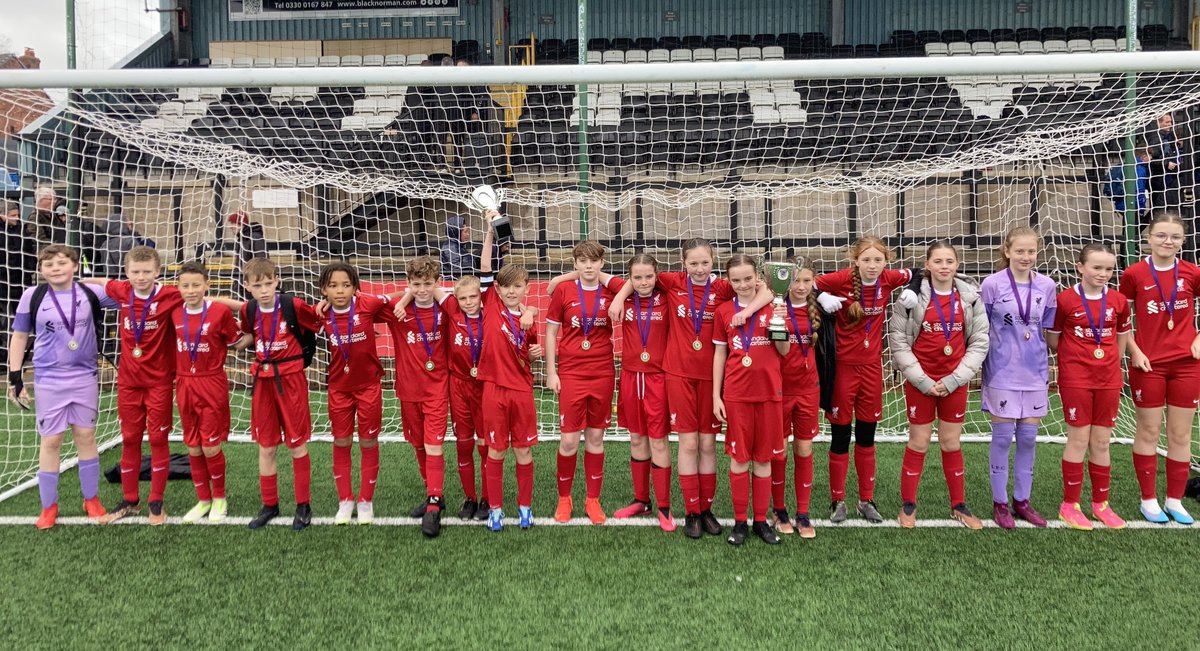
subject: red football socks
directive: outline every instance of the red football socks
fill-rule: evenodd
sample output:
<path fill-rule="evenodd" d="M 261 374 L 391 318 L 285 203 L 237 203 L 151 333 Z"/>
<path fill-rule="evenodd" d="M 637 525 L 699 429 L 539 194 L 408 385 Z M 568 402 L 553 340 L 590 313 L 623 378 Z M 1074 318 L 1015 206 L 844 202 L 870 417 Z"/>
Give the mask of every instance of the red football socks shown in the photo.
<path fill-rule="evenodd" d="M 207 471 L 211 484 L 213 497 L 217 499 L 224 499 L 226 495 L 225 483 L 226 461 L 223 451 L 219 451 L 214 455 L 205 457 L 207 467 Z"/>
<path fill-rule="evenodd" d="M 845 500 L 845 487 L 849 464 L 849 454 L 845 453 L 839 453 L 829 452 L 829 471 L 830 491 L 831 499 L 835 501 Z"/>
<path fill-rule="evenodd" d="M 207 465 L 203 454 L 193 455 L 189 454 L 189 463 L 192 479 L 196 492 L 198 501 L 211 501 L 212 497 Z"/>
<path fill-rule="evenodd" d="M 557 488 L 559 497 L 570 497 L 572 493 L 573 485 L 577 464 L 577 454 L 565 455 L 560 452 L 557 455 L 557 476 L 556 474 Z"/>
<path fill-rule="evenodd" d="M 532 460 L 527 464 L 516 464 L 517 494 L 517 501 L 518 507 L 532 507 L 532 500 L 534 469 L 534 464 Z"/>
<path fill-rule="evenodd" d="M 900 489 L 902 501 L 916 504 L 918 492 L 925 460 L 926 453 L 916 451 L 906 446 L 903 457 Z"/>
<path fill-rule="evenodd" d="M 293 458 L 294 490 L 294 496 L 297 504 L 305 504 L 311 501 L 310 491 L 311 477 L 311 462 L 310 457 L 307 453 L 300 457 Z"/>
<path fill-rule="evenodd" d="M 1157 486 L 1158 458 L 1156 454 L 1145 455 L 1133 453 L 1133 464 L 1141 495 L 1142 500 L 1157 499 Z"/>
<path fill-rule="evenodd" d="M 735 521 L 746 521 L 748 518 L 748 510 L 750 499 L 750 475 L 749 471 L 745 471 L 738 473 L 731 471 L 729 473 L 730 487 L 730 493 L 733 506 Z"/>
<path fill-rule="evenodd" d="M 1170 499 L 1183 499 L 1189 472 L 1189 463 L 1186 461 L 1179 461 L 1168 458 L 1166 461 L 1166 497 Z"/>
<path fill-rule="evenodd" d="M 654 492 L 658 508 L 670 508 L 671 502 L 671 466 L 661 467 L 651 464 L 651 475 L 653 480 Z"/>
<path fill-rule="evenodd" d="M 650 460 L 631 458 L 630 463 L 630 468 L 633 486 L 633 500 L 645 503 L 649 503 L 650 499 L 650 486 L 651 464 Z"/>
<path fill-rule="evenodd" d="M 1075 504 L 1080 501 L 1082 490 L 1082 484 L 1084 473 L 1084 467 L 1082 462 L 1070 462 L 1064 459 L 1061 463 L 1061 470 L 1063 478 L 1063 501 L 1069 504 Z"/>
<path fill-rule="evenodd" d="M 474 456 L 475 444 L 473 439 L 461 439 L 456 441 L 456 457 L 458 474 L 465 498 L 472 501 L 478 501 L 475 485 L 475 467 Z"/>
<path fill-rule="evenodd" d="M 716 473 L 700 473 L 699 478 L 701 507 L 701 511 L 710 511 L 714 502 L 716 490 Z"/>
<path fill-rule="evenodd" d="M 687 475 L 680 473 L 679 478 L 680 489 L 685 503 L 685 512 L 688 514 L 698 514 L 701 512 L 700 505 L 700 494 L 699 479 L 697 474 L 687 474 Z"/>
<path fill-rule="evenodd" d="M 140 500 L 139 491 L 139 479 L 141 467 L 141 439 L 140 434 L 135 441 L 131 438 L 123 440 L 120 464 L 121 468 L 121 481 L 124 500 L 131 503 L 136 503 Z"/>
<path fill-rule="evenodd" d="M 943 472 L 947 484 L 951 506 L 965 503 L 965 472 L 963 455 L 961 449 L 941 452 Z"/>
<path fill-rule="evenodd" d="M 787 465 L 786 456 L 782 459 L 773 459 L 771 463 L 771 491 L 773 508 L 777 510 L 786 510 L 786 477 Z"/>
<path fill-rule="evenodd" d="M 269 507 L 277 507 L 279 502 L 278 493 L 278 486 L 277 475 L 260 475 L 260 492 L 263 505 Z"/>
<path fill-rule="evenodd" d="M 604 468 L 605 456 L 604 452 L 594 453 L 585 451 L 584 456 L 584 467 L 586 475 L 586 494 L 588 499 L 598 499 L 602 491 L 604 476 Z"/>
<path fill-rule="evenodd" d="M 335 444 L 333 448 L 333 455 L 332 470 L 339 502 L 353 501 L 352 475 L 352 448 L 348 446 L 342 447 Z"/>
<path fill-rule="evenodd" d="M 445 472 L 444 459 L 443 455 L 428 454 L 426 460 L 427 495 L 431 497 L 442 497 L 444 489 L 444 478 Z"/>
<path fill-rule="evenodd" d="M 753 491 L 753 514 L 754 522 L 765 522 L 770 504 L 772 489 L 772 477 L 769 475 L 764 476 L 752 475 Z"/>
<path fill-rule="evenodd" d="M 380 465 L 380 452 L 377 445 L 372 447 L 360 447 L 360 476 L 359 501 L 372 502 L 377 482 Z"/>
<path fill-rule="evenodd" d="M 504 461 L 487 457 L 484 468 L 487 491 L 486 490 L 490 508 L 501 508 L 503 505 L 503 473 Z"/>
<path fill-rule="evenodd" d="M 427 485 L 426 468 L 426 459 L 427 455 L 423 445 L 421 446 L 414 446 L 414 449 L 418 470 L 422 479 L 422 483 Z"/>
<path fill-rule="evenodd" d="M 793 478 L 795 495 L 797 503 L 796 509 L 798 513 L 809 513 L 813 479 L 813 455 L 805 456 L 794 456 Z"/>
<path fill-rule="evenodd" d="M 1092 486 L 1092 503 L 1101 504 L 1109 500 L 1109 495 L 1111 472 L 1111 467 L 1108 465 L 1099 465 L 1089 461 L 1088 470 Z"/>
<path fill-rule="evenodd" d="M 874 446 L 866 447 L 855 444 L 854 449 L 854 463 L 857 477 L 859 501 L 873 501 L 876 473 L 876 455 Z"/>

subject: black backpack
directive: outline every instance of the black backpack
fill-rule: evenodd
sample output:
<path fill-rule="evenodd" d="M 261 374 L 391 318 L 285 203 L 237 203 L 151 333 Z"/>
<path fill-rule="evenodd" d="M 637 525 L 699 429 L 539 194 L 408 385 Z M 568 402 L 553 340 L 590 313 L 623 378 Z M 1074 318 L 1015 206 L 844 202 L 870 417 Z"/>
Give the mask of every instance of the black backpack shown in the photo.
<path fill-rule="evenodd" d="M 103 310 L 95 293 L 86 283 L 77 283 L 87 298 L 91 309 L 96 340 L 97 351 L 115 367 L 117 366 L 115 361 L 103 352 L 102 342 L 104 329 L 103 318 Z M 30 305 L 31 325 L 36 325 L 35 319 L 42 303 L 50 290 L 49 284 L 38 284 L 31 296 Z M 34 336 L 38 335 L 35 328 Z"/>
<path fill-rule="evenodd" d="M 308 369 L 314 358 L 317 346 L 316 335 L 315 331 L 304 329 L 299 326 L 295 310 L 294 296 L 280 292 L 279 296 L 282 315 L 290 331 L 300 344 L 303 352 L 304 367 Z M 253 299 L 244 304 L 244 317 L 251 325 L 257 321 L 258 313 L 258 303 Z M 275 363 L 287 361 L 292 361 L 293 358 L 283 358 L 270 360 Z"/>

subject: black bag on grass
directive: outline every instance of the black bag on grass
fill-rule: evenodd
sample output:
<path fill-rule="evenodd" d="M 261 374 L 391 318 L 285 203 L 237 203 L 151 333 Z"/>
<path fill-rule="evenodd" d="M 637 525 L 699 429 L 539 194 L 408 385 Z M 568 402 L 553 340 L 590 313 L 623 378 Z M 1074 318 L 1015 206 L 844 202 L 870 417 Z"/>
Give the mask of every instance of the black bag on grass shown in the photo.
<path fill-rule="evenodd" d="M 191 479 L 191 473 L 188 455 L 180 453 L 172 453 L 170 457 L 168 475 L 169 480 Z M 149 481 L 151 477 L 151 455 L 143 455 L 141 459 L 141 465 L 139 473 L 139 481 Z M 120 475 L 120 463 L 105 471 L 105 478 L 109 484 L 119 484 L 121 480 Z"/>

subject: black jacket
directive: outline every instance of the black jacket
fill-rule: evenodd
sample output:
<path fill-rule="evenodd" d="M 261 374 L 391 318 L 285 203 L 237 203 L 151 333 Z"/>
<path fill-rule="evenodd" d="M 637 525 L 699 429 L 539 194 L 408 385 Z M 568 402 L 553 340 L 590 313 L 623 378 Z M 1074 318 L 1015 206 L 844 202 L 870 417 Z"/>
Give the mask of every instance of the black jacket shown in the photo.
<path fill-rule="evenodd" d="M 820 389 L 820 408 L 827 412 L 832 411 L 832 405 L 835 379 L 837 371 L 837 356 L 836 351 L 837 343 L 835 321 L 835 315 L 823 312 L 823 316 L 814 351 Z"/>

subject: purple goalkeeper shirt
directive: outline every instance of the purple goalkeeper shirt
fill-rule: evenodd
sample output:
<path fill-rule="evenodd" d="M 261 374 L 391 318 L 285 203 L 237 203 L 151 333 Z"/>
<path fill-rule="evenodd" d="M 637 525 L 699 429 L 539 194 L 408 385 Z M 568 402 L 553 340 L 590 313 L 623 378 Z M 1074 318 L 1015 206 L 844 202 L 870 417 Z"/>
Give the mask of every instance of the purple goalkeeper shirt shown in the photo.
<path fill-rule="evenodd" d="M 1049 378 L 1047 346 L 1042 329 L 1053 327 L 1056 310 L 1057 287 L 1053 280 L 1042 274 L 1033 272 L 1032 283 L 1018 284 L 1015 297 L 1007 271 L 1003 270 L 986 277 L 981 284 L 981 298 L 986 307 L 989 320 L 989 350 L 983 366 L 983 384 L 991 388 L 1022 391 L 1043 390 L 1047 387 Z M 1020 314 L 1031 293 L 1028 329 Z M 1029 340 L 1024 339 L 1027 331 L 1031 334 Z"/>
<path fill-rule="evenodd" d="M 25 289 L 18 304 L 13 325 L 14 332 L 31 333 L 35 336 L 32 359 L 35 377 L 38 381 L 75 379 L 95 375 L 98 367 L 97 361 L 98 353 L 92 312 L 89 300 L 84 293 L 90 289 L 96 294 L 102 308 L 117 308 L 117 303 L 106 295 L 102 287 L 94 285 L 85 288 L 77 282 L 75 293 L 75 332 L 70 335 L 49 292 L 41 302 L 37 316 L 28 313 L 35 286 Z M 72 290 L 54 292 L 67 321 L 71 318 Z M 78 348 L 72 352 L 68 345 L 71 340 L 78 342 Z"/>

